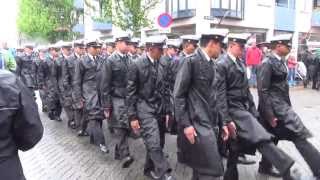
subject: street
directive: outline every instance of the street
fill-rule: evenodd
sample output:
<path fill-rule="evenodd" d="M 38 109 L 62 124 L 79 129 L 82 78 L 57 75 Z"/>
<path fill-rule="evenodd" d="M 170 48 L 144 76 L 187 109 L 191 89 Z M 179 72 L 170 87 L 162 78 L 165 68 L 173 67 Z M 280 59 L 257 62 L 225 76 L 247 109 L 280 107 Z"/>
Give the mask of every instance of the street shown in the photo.
<path fill-rule="evenodd" d="M 90 145 L 88 136 L 80 138 L 76 136 L 76 131 L 67 128 L 65 114 L 62 115 L 63 122 L 50 121 L 44 113 L 40 112 L 40 114 L 45 130 L 43 138 L 35 148 L 27 152 L 19 152 L 25 175 L 28 180 L 121 180 L 148 180 L 143 175 L 143 168 L 145 156 L 145 148 L 141 139 L 136 140 L 130 139 L 130 146 L 131 153 L 135 158 L 135 162 L 127 169 L 121 169 L 121 162 L 114 160 L 113 145 L 113 136 L 109 134 L 106 123 L 104 123 L 104 129 L 106 133 L 107 144 L 111 150 L 109 154 L 102 154 L 97 147 Z M 299 87 L 291 90 L 291 99 L 295 110 L 301 117 L 304 123 L 315 136 L 309 140 L 320 150 L 320 92 L 308 89 L 306 90 Z M 189 168 L 181 164 L 177 163 L 176 154 L 176 137 L 168 135 L 166 139 L 166 143 L 165 152 L 169 154 L 169 160 L 175 176 L 178 180 L 189 180 L 191 177 L 191 172 Z M 256 157 L 249 156 L 250 159 L 253 158 L 258 162 L 254 165 L 239 165 L 240 180 L 276 180 L 276 178 L 270 178 L 258 174 L 257 172 L 260 155 L 258 152 Z M 286 151 L 289 155 L 293 157 L 306 175 L 310 175 L 311 173 L 301 156 L 300 156 L 292 143 L 286 142 L 280 142 L 279 146 Z M 257 102 L 256 90 L 252 90 L 256 101 Z M 38 97 L 39 110 L 41 104 Z"/>

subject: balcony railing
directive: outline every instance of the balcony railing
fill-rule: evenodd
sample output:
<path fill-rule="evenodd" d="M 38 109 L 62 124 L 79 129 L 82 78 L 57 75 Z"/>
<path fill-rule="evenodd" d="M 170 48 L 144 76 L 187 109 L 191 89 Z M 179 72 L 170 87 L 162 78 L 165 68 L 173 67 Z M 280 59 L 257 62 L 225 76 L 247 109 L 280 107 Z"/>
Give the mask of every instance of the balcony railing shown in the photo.
<path fill-rule="evenodd" d="M 295 23 L 295 9 L 284 7 L 276 6 L 275 9 L 275 30 L 288 31 L 294 31 Z"/>
<path fill-rule="evenodd" d="M 237 19 L 242 20 L 244 17 L 244 11 L 240 10 L 237 11 L 237 10 L 224 9 L 220 8 L 211 8 L 211 16 L 214 17 L 224 17 L 233 19 Z"/>
<path fill-rule="evenodd" d="M 74 7 L 79 10 L 83 10 L 84 8 L 84 0 L 74 0 Z"/>
<path fill-rule="evenodd" d="M 176 11 L 172 13 L 172 18 L 174 19 L 178 19 L 187 18 L 194 17 L 196 14 L 196 10 L 194 9 L 185 9 L 187 10 L 182 10 Z"/>
<path fill-rule="evenodd" d="M 96 31 L 111 31 L 112 29 L 112 24 L 108 22 L 106 22 L 94 21 L 93 23 L 93 27 L 92 29 Z"/>
<path fill-rule="evenodd" d="M 312 18 L 311 25 L 314 27 L 320 27 L 320 9 L 315 9 L 312 14 Z"/>

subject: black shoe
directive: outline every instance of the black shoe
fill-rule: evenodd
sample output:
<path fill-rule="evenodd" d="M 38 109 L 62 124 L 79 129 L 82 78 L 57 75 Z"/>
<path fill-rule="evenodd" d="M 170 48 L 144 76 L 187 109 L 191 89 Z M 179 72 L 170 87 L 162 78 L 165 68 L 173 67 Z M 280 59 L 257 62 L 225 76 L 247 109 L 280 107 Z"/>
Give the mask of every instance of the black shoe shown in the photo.
<path fill-rule="evenodd" d="M 261 174 L 267 175 L 275 177 L 282 177 L 282 176 L 274 167 L 268 168 L 266 168 L 260 165 L 258 169 L 258 172 Z"/>
<path fill-rule="evenodd" d="M 85 131 L 81 130 L 78 132 L 78 136 L 81 137 L 85 136 L 89 136 L 89 134 Z"/>
<path fill-rule="evenodd" d="M 48 112 L 48 108 L 47 107 L 43 107 L 42 110 L 42 112 Z"/>
<path fill-rule="evenodd" d="M 294 168 L 292 168 L 283 176 L 283 180 L 303 180 L 301 174 L 298 169 Z"/>
<path fill-rule="evenodd" d="M 123 161 L 122 168 L 126 168 L 130 167 L 130 165 L 134 162 L 134 158 L 130 156 L 128 156 L 124 158 Z"/>
<path fill-rule="evenodd" d="M 98 146 L 100 147 L 100 151 L 107 154 L 108 152 L 109 154 L 109 150 L 105 145 L 101 144 Z"/>
<path fill-rule="evenodd" d="M 257 163 L 255 162 L 257 161 L 247 159 L 246 156 L 239 156 L 238 159 L 238 164 L 249 165 Z"/>
<path fill-rule="evenodd" d="M 166 173 L 159 179 L 162 180 L 176 180 L 171 174 L 167 173 Z"/>
<path fill-rule="evenodd" d="M 154 179 L 151 174 L 151 171 L 144 171 L 144 176 L 145 176 L 151 179 Z"/>
<path fill-rule="evenodd" d="M 68 127 L 72 129 L 76 129 L 76 125 L 74 121 L 69 121 L 68 123 Z"/>

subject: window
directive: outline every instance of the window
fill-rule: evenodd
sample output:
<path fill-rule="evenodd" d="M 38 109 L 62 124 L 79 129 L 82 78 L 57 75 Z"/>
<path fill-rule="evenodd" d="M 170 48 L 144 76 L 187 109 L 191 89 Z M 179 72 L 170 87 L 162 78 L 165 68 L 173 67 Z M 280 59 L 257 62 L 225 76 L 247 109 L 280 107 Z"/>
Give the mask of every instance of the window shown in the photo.
<path fill-rule="evenodd" d="M 244 0 L 211 0 L 211 15 L 217 17 L 222 17 L 226 15 L 226 17 L 232 18 L 241 19 L 243 18 L 244 8 Z"/>
<path fill-rule="evenodd" d="M 198 0 L 188 0 L 188 9 L 196 9 L 196 1 Z"/>
<path fill-rule="evenodd" d="M 296 1 L 294 0 L 276 0 L 276 6 L 290 8 L 291 9 L 295 9 L 295 5 Z"/>
<path fill-rule="evenodd" d="M 290 0 L 276 0 L 276 5 L 280 7 L 288 7 L 288 1 Z"/>
<path fill-rule="evenodd" d="M 196 2 L 198 0 L 168 0 L 168 4 L 169 13 L 171 12 L 171 14 L 175 20 L 177 18 L 182 18 L 191 17 L 195 16 Z M 169 7 L 171 4 L 171 10 Z"/>
<path fill-rule="evenodd" d="M 178 11 L 178 3 L 176 2 L 179 2 L 175 0 L 171 0 L 172 6 L 172 11 L 173 13 Z"/>
<path fill-rule="evenodd" d="M 320 6 L 320 0 L 314 0 L 313 4 L 314 2 L 314 8 L 319 8 Z"/>
<path fill-rule="evenodd" d="M 220 4 L 221 1 L 219 0 L 212 0 L 214 1 L 210 4 L 212 4 L 212 8 L 220 8 L 221 7 Z"/>
<path fill-rule="evenodd" d="M 187 8 L 186 5 L 186 0 L 179 0 L 179 10 L 185 10 Z"/>

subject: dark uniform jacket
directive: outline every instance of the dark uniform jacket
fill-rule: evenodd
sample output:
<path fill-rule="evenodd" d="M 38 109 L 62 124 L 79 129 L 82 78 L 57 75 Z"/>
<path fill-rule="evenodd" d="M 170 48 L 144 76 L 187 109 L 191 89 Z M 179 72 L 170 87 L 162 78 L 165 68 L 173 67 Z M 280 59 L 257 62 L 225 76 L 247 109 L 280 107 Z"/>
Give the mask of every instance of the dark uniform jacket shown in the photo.
<path fill-rule="evenodd" d="M 42 138 L 43 132 L 43 127 L 39 117 L 37 105 L 34 100 L 33 96 L 30 92 L 21 81 L 17 79 L 15 75 L 7 71 L 0 70 L 0 161 L 8 157 L 12 156 L 17 155 L 18 149 L 24 151 L 28 150 L 34 146 Z"/>
<path fill-rule="evenodd" d="M 111 127 L 125 128 L 129 128 L 127 112 L 127 105 L 125 101 L 127 94 L 127 76 L 129 67 L 131 64 L 131 59 L 126 55 L 121 56 L 118 52 L 114 52 L 111 56 L 109 56 L 107 60 L 103 65 L 101 71 L 101 86 L 102 104 L 104 109 L 112 112 L 112 117 L 110 123 Z"/>
<path fill-rule="evenodd" d="M 58 102 L 58 105 L 60 101 L 58 84 L 57 79 L 56 72 L 55 67 L 56 69 L 56 65 L 55 61 L 57 60 L 54 60 L 50 57 L 49 56 L 41 66 L 41 70 L 40 70 L 43 77 L 43 84 L 44 82 L 47 87 L 48 97 L 48 108 L 52 110 L 56 108 Z"/>
<path fill-rule="evenodd" d="M 101 61 L 97 58 L 96 60 L 92 59 L 88 54 L 80 58 L 82 59 L 75 64 L 75 70 L 73 84 L 73 93 L 72 95 L 75 102 L 75 107 L 78 109 L 83 108 L 80 106 L 84 105 L 84 109 L 87 115 L 87 120 L 100 120 L 104 119 L 103 110 L 99 100 L 98 91 L 98 86 L 97 77 Z"/>
<path fill-rule="evenodd" d="M 73 86 L 72 85 L 75 74 L 75 68 L 77 62 L 78 64 L 80 56 L 79 58 L 74 54 L 69 57 L 69 58 L 62 61 L 61 67 L 62 75 L 63 93 L 64 105 L 67 106 L 72 106 L 74 105 L 72 97 Z"/>
<path fill-rule="evenodd" d="M 293 139 L 297 137 L 310 137 L 311 135 L 309 131 L 305 127 L 301 121 L 300 117 L 293 111 L 289 95 L 289 88 L 287 79 L 288 71 L 287 67 L 283 61 L 278 59 L 273 53 L 264 59 L 258 70 L 258 74 L 257 78 L 259 99 L 259 105 L 258 109 L 260 113 L 262 119 L 266 126 L 270 128 L 269 123 L 273 118 L 277 118 L 279 122 L 277 128 L 272 128 L 272 132 L 276 134 L 278 138 L 283 139 Z"/>
<path fill-rule="evenodd" d="M 241 60 L 237 59 L 233 60 L 228 54 L 221 56 L 217 62 L 219 75 L 218 87 L 219 91 L 218 95 L 219 107 L 219 111 L 220 117 L 226 121 L 232 121 L 236 124 L 237 130 L 238 141 L 241 148 L 240 149 L 246 152 L 251 153 L 255 152 L 255 148 L 260 142 L 271 141 L 272 135 L 266 131 L 262 125 L 258 122 L 259 114 L 256 109 L 251 92 L 250 92 L 246 73 L 246 69 L 244 64 Z"/>
<path fill-rule="evenodd" d="M 217 131 L 219 124 L 224 124 L 223 122 L 219 122 L 216 106 L 217 90 L 216 82 L 217 78 L 216 65 L 212 60 L 208 61 L 205 55 L 201 49 L 198 49 L 194 55 L 184 59 L 182 63 L 175 82 L 174 91 L 174 95 L 175 117 L 178 123 L 178 137 L 177 141 L 178 145 L 178 160 L 182 163 L 184 163 L 191 167 L 201 174 L 206 174 L 214 176 L 219 176 L 223 175 L 223 167 L 222 160 L 218 151 L 216 130 Z M 193 126 L 197 133 L 196 141 L 193 145 L 189 143 L 184 134 L 184 128 L 189 126 Z"/>
<path fill-rule="evenodd" d="M 17 63 L 17 67 L 16 72 L 17 74 L 20 78 L 23 83 L 29 88 L 35 88 L 36 86 L 36 65 L 31 55 L 29 56 L 25 54 L 20 57 L 16 58 Z"/>
<path fill-rule="evenodd" d="M 127 98 L 128 108 L 128 112 L 129 120 L 139 119 L 139 120 L 156 117 L 160 117 L 164 111 L 164 104 L 162 98 L 169 95 L 164 90 L 164 82 L 165 76 L 163 66 L 160 65 L 158 61 L 152 62 L 146 54 L 136 61 L 132 63 L 129 69 L 128 77 L 127 89 L 128 93 Z"/>

